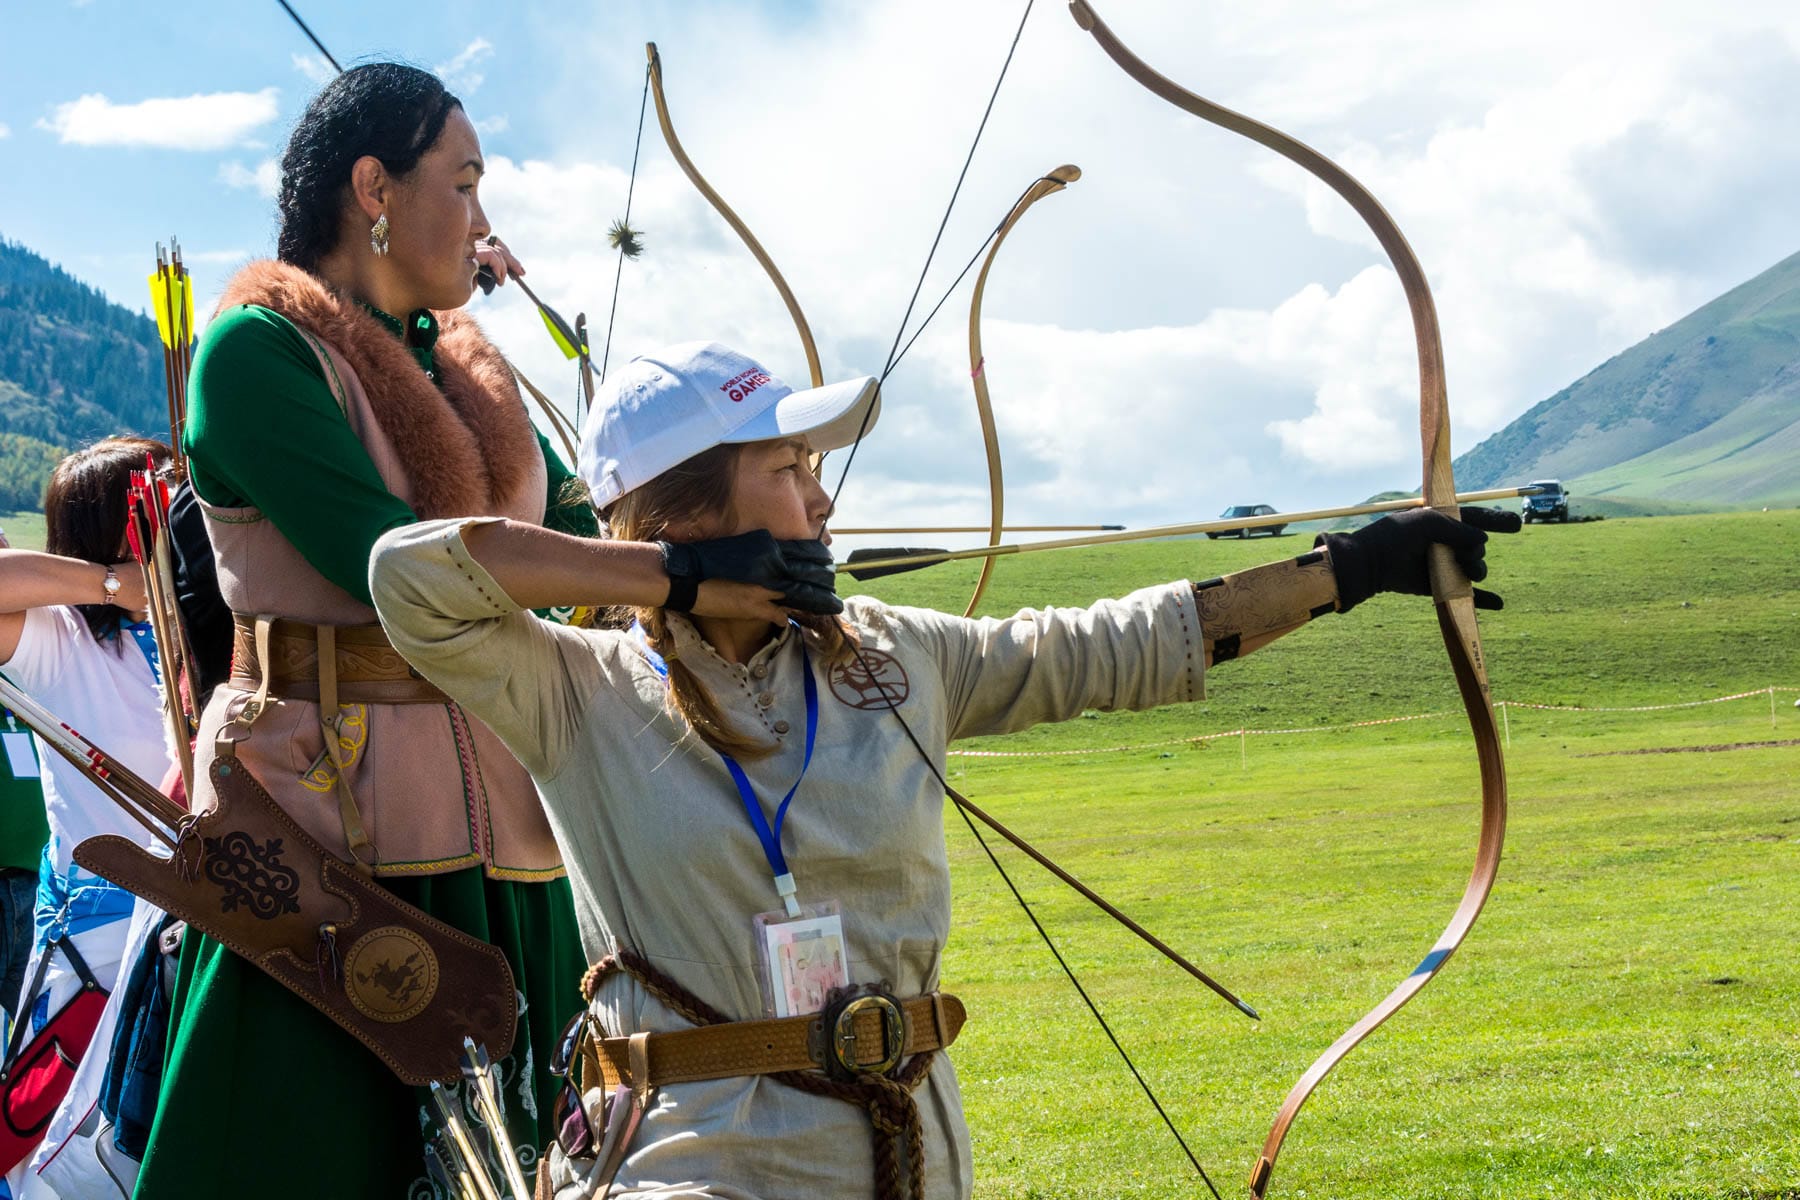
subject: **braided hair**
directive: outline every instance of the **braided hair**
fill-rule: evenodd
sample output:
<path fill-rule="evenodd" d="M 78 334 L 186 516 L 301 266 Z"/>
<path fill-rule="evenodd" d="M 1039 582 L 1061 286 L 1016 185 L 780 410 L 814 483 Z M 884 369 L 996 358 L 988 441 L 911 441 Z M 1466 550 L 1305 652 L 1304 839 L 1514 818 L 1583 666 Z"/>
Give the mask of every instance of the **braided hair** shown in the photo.
<path fill-rule="evenodd" d="M 436 143 L 451 112 L 462 105 L 431 72 L 403 64 L 382 62 L 355 66 L 340 74 L 311 101 L 291 136 L 281 160 L 277 254 L 281 260 L 311 272 L 337 246 L 353 165 L 365 155 L 378 159 L 390 175 L 404 179 Z"/>
<path fill-rule="evenodd" d="M 700 453 L 615 500 L 604 512 L 602 537 L 619 541 L 644 542 L 664 539 L 675 524 L 711 515 L 729 526 L 735 518 L 730 499 L 743 444 L 720 444 Z M 655 605 L 638 608 L 622 607 L 609 614 L 607 623 L 623 628 L 635 620 L 643 626 L 649 645 L 665 660 L 669 683 L 668 706 L 702 741 L 719 752 L 744 760 L 764 759 L 779 747 L 735 727 L 705 683 L 676 653 L 666 610 Z M 829 665 L 847 664 L 855 656 L 856 632 L 840 617 L 796 613 L 792 619 L 801 627 L 812 649 Z"/>

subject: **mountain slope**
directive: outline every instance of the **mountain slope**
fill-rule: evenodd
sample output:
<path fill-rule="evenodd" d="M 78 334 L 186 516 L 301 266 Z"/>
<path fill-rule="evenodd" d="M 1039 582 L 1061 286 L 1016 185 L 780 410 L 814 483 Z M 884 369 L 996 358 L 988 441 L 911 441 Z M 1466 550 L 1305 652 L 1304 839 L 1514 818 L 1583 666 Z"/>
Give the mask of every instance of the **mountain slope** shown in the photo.
<path fill-rule="evenodd" d="M 66 449 L 108 434 L 132 432 L 167 438 L 166 398 L 162 362 L 154 321 L 110 302 L 103 295 L 21 246 L 0 240 L 0 432 L 19 434 Z"/>
<path fill-rule="evenodd" d="M 1796 254 L 1627 350 L 1531 410 L 1456 461 L 1458 486 L 1481 487 L 1536 478 L 1562 478 L 1577 495 L 1664 500 L 1692 506 L 1727 507 L 1800 503 L 1800 254 Z"/>

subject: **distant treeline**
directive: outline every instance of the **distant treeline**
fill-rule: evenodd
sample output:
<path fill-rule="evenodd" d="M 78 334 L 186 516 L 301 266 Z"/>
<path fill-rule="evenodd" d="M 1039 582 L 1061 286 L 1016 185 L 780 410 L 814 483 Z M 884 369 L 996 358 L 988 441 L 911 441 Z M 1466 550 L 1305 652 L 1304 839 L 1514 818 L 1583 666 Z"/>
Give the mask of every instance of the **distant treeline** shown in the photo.
<path fill-rule="evenodd" d="M 165 408 L 161 353 L 153 320 L 108 301 L 101 293 L 18 244 L 0 239 L 0 507 L 38 508 L 48 467 L 64 450 L 112 433 L 157 433 Z"/>
<path fill-rule="evenodd" d="M 51 471 L 66 451 L 62 448 L 27 436 L 10 433 L 0 433 L 0 511 L 35 511 L 41 509 L 45 488 Z"/>

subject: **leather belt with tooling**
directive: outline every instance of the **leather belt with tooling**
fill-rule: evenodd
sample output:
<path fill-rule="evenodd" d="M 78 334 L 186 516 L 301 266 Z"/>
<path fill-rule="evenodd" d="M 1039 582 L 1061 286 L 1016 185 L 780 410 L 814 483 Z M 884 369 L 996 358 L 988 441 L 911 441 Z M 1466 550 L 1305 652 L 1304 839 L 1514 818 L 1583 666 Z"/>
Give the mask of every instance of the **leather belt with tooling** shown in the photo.
<path fill-rule="evenodd" d="M 319 626 L 282 619 L 270 620 L 266 664 L 257 651 L 256 617 L 234 612 L 234 640 L 229 687 L 255 692 L 266 678 L 272 696 L 316 703 L 321 699 Z M 380 625 L 342 626 L 332 630 L 335 647 L 334 661 L 337 698 L 340 703 L 414 704 L 448 704 L 450 698 L 420 675 L 392 645 Z"/>

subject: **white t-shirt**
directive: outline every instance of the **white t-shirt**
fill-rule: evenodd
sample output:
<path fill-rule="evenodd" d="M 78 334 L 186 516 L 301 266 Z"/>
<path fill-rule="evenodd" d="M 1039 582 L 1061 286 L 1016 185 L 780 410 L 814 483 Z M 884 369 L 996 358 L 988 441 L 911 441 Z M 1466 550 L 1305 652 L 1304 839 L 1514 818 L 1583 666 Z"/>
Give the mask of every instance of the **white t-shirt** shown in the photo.
<path fill-rule="evenodd" d="M 154 785 L 160 785 L 174 762 L 165 735 L 161 689 L 141 642 L 150 637 L 123 630 L 120 642 L 97 642 L 77 609 L 66 605 L 28 609 L 17 648 L 9 661 L 0 664 L 7 676 L 48 710 L 129 769 Z M 112 832 L 142 844 L 147 836 L 142 826 L 98 790 L 80 771 L 40 742 L 37 753 L 44 769 L 43 788 L 51 837 L 48 851 L 57 873 L 68 876 L 74 846 L 89 837 Z"/>

